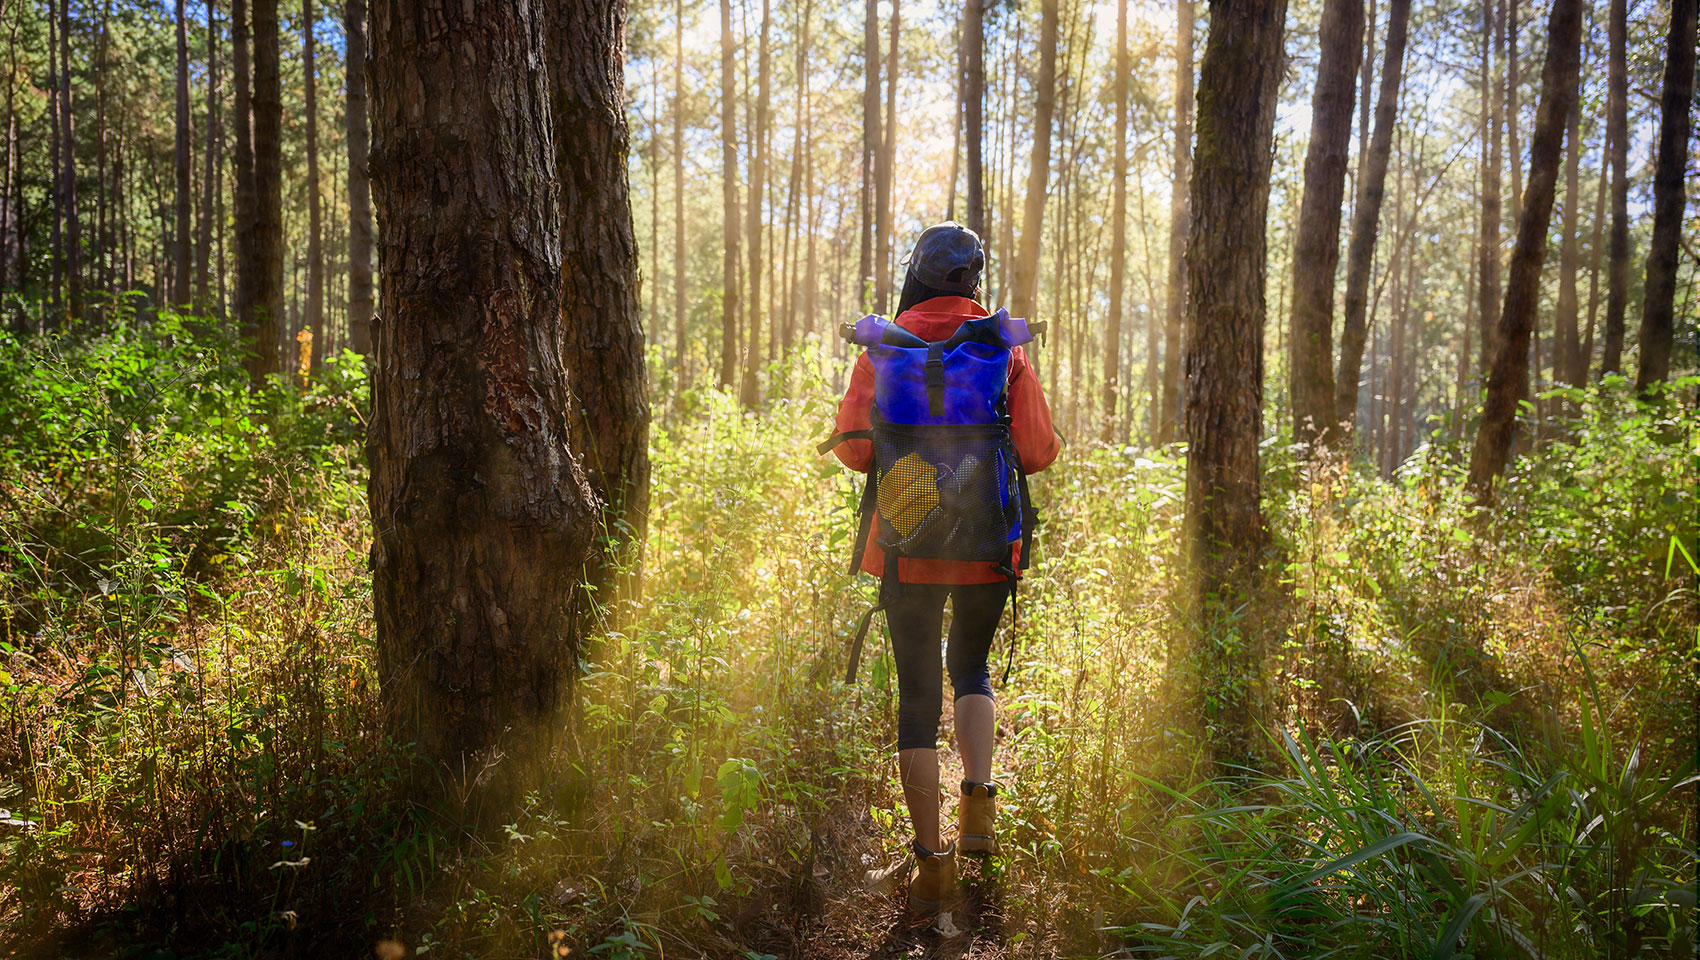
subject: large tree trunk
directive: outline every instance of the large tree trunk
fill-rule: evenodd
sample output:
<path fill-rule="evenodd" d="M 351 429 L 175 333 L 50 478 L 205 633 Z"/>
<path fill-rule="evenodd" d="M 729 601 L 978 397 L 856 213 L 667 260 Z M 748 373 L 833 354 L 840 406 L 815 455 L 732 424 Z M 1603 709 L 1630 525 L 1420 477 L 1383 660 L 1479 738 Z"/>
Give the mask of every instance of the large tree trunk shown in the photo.
<path fill-rule="evenodd" d="M 324 259 L 322 239 L 322 216 L 318 156 L 314 10 L 312 0 L 303 0 L 302 9 L 305 134 L 307 173 L 306 191 L 308 204 L 307 271 L 304 326 L 311 331 L 312 342 L 311 359 L 312 369 L 317 370 L 325 357 L 327 345 L 323 306 L 324 294 Z"/>
<path fill-rule="evenodd" d="M 1654 226 L 1647 259 L 1637 383 L 1637 389 L 1646 394 L 1652 384 L 1668 378 L 1674 331 L 1674 300 L 1681 233 L 1685 207 L 1685 169 L 1689 152 L 1690 108 L 1694 97 L 1696 62 L 1696 0 L 1673 0 L 1663 83 L 1658 148 L 1654 180 Z"/>
<path fill-rule="evenodd" d="M 720 105 L 721 125 L 723 208 L 723 266 L 721 359 L 717 384 L 724 389 L 732 387 L 739 375 L 738 327 L 740 236 L 738 193 L 738 173 L 735 116 L 736 93 L 734 52 L 736 48 L 731 25 L 731 0 L 720 0 L 721 101 Z"/>
<path fill-rule="evenodd" d="M 897 78 L 899 45 L 900 0 L 891 0 L 891 14 L 888 24 L 888 48 L 884 79 L 886 89 L 877 193 L 877 281 L 876 296 L 877 312 L 884 314 L 894 308 L 892 297 L 893 278 L 892 259 L 894 224 L 894 173 L 897 136 L 896 127 Z"/>
<path fill-rule="evenodd" d="M 1601 375 L 1621 373 L 1631 253 L 1628 214 L 1627 145 L 1626 0 L 1610 0 L 1608 15 L 1609 57 L 1607 103 L 1607 136 L 1610 143 L 1611 173 L 1611 211 L 1605 327 Z"/>
<path fill-rule="evenodd" d="M 1174 99 L 1174 149 L 1171 182 L 1170 222 L 1163 348 L 1163 368 L 1161 410 L 1158 415 L 1157 440 L 1164 445 L 1174 439 L 1180 416 L 1183 396 L 1182 329 L 1187 310 L 1186 252 L 1190 217 L 1189 194 L 1194 98 L 1193 58 L 1194 0 L 1177 0 L 1176 67 Z"/>
<path fill-rule="evenodd" d="M 691 364 L 688 357 L 686 334 L 687 303 L 686 236 L 684 212 L 683 92 L 682 85 L 683 63 L 682 39 L 684 16 L 683 0 L 675 0 L 675 33 L 672 149 L 673 153 L 674 205 L 674 250 L 675 366 L 679 389 L 688 389 L 691 383 Z"/>
<path fill-rule="evenodd" d="M 184 0 L 176 0 L 175 17 L 176 50 L 175 115 L 175 217 L 172 258 L 173 268 L 170 302 L 186 309 L 192 300 L 191 275 L 192 265 L 192 206 L 190 130 L 192 124 L 189 103 L 187 23 Z"/>
<path fill-rule="evenodd" d="M 63 190 L 66 221 L 65 244 L 69 315 L 75 319 L 83 315 L 80 227 L 75 159 L 74 110 L 70 66 L 70 0 L 63 0 L 60 10 L 60 26 L 58 37 L 60 52 L 60 107 L 63 136 L 62 163 Z"/>
<path fill-rule="evenodd" d="M 633 588 L 603 593 L 604 603 L 641 584 L 641 552 L 647 529 L 650 466 L 647 449 L 650 418 L 643 334 L 638 307 L 637 249 L 632 224 L 626 163 L 629 143 L 624 97 L 622 56 L 626 21 L 624 0 L 555 0 L 551 28 L 554 144 L 561 210 L 564 359 L 576 402 L 569 433 L 573 448 L 581 455 L 586 480 L 607 509 L 606 534 L 616 545 L 609 560 L 593 569 L 593 582 L 601 586 L 616 584 Z"/>
<path fill-rule="evenodd" d="M 279 71 L 279 27 L 276 0 L 253 0 L 254 84 L 252 99 L 254 146 L 254 189 L 255 197 L 252 254 L 255 277 L 252 289 L 256 351 L 249 372 L 256 383 L 281 370 L 280 325 L 285 318 L 283 261 L 284 255 L 281 161 L 281 91 Z"/>
<path fill-rule="evenodd" d="M 1236 607 L 1267 536 L 1259 504 L 1266 235 L 1273 121 L 1283 67 L 1282 35 L 1287 0 L 1214 0 L 1199 80 L 1197 138 L 1191 182 L 1192 227 L 1187 250 L 1188 326 L 1186 357 L 1188 392 L 1185 408 L 1187 451 L 1186 505 L 1181 554 L 1192 575 L 1193 599 L 1225 611 Z M 1244 755 L 1251 728 L 1248 654 L 1216 650 L 1205 653 L 1212 680 L 1208 721 L 1227 756 Z"/>
<path fill-rule="evenodd" d="M 1118 435 L 1119 357 L 1123 319 L 1126 257 L 1126 224 L 1127 138 L 1129 83 L 1129 62 L 1127 43 L 1128 0 L 1117 0 L 1117 34 L 1114 65 L 1114 84 L 1116 103 L 1114 166 L 1112 172 L 1112 189 L 1109 312 L 1104 341 L 1103 376 L 1103 411 L 1100 436 L 1105 443 L 1114 442 Z"/>
<path fill-rule="evenodd" d="M 233 186 L 234 252 L 236 276 L 232 307 L 237 318 L 239 333 L 245 344 L 256 351 L 249 364 L 257 362 L 259 344 L 257 321 L 253 308 L 255 285 L 258 279 L 254 233 L 257 211 L 256 206 L 252 136 L 252 112 L 248 0 L 232 0 L 231 21 L 234 144 L 233 149 Z"/>
<path fill-rule="evenodd" d="M 348 315 L 350 348 L 363 356 L 370 356 L 372 349 L 371 321 L 373 314 L 372 265 L 373 227 L 367 157 L 368 135 L 366 74 L 366 0 L 345 0 L 344 14 L 347 100 L 345 108 L 346 142 L 348 157 L 348 198 L 349 208 L 348 253 L 349 260 Z"/>
<path fill-rule="evenodd" d="M 1306 445 L 1332 443 L 1335 399 L 1332 338 L 1335 280 L 1339 257 L 1339 237 L 1355 90 L 1354 83 L 1363 49 L 1364 0 L 1326 0 L 1322 13 L 1318 74 L 1312 97 L 1311 130 L 1305 165 L 1305 183 L 1293 253 L 1292 357 L 1289 375 L 1295 441 Z"/>
<path fill-rule="evenodd" d="M 1041 0 L 1041 32 L 1039 40 L 1040 66 L 1036 80 L 1035 107 L 1032 149 L 1023 207 L 1022 228 L 1012 276 L 1009 299 L 1011 312 L 1019 317 L 1032 317 L 1036 306 L 1039 262 L 1049 175 L 1054 104 L 1059 9 L 1057 0 Z"/>
<path fill-rule="evenodd" d="M 763 362 L 761 343 L 764 320 L 764 278 L 768 271 L 768 260 L 763 245 L 763 226 L 765 222 L 768 173 L 768 118 L 770 101 L 771 65 L 770 35 L 771 17 L 770 2 L 763 0 L 763 11 L 758 44 L 757 100 L 750 112 L 753 116 L 751 159 L 749 174 L 747 273 L 749 284 L 747 319 L 748 342 L 745 352 L 740 398 L 745 406 L 754 407 L 762 401 L 758 372 Z"/>
<path fill-rule="evenodd" d="M 858 299 L 864 311 L 873 308 L 874 234 L 877 209 L 875 193 L 879 179 L 883 143 L 880 109 L 880 88 L 881 57 L 878 25 L 877 0 L 866 0 L 864 21 L 864 85 L 862 102 L 863 122 L 860 207 L 859 266 L 857 281 Z"/>
<path fill-rule="evenodd" d="M 208 62 L 206 140 L 199 225 L 196 241 L 195 268 L 195 301 L 203 309 L 213 309 L 214 302 L 209 294 L 210 264 L 216 187 L 219 173 L 218 140 L 221 125 L 218 108 L 219 90 L 215 15 L 217 6 L 215 0 L 206 0 Z"/>
<path fill-rule="evenodd" d="M 1373 265 L 1402 73 L 1411 0 L 1391 0 L 1387 30 L 1387 43 L 1375 110 L 1375 125 L 1359 187 L 1348 248 L 1346 282 L 1339 361 L 1334 386 L 1334 419 L 1343 433 L 1353 431 L 1359 397 L 1359 385 L 1366 334 L 1369 285 Z"/>
<path fill-rule="evenodd" d="M 965 224 L 978 235 L 985 237 L 984 166 L 982 152 L 985 79 L 984 66 L 984 0 L 965 0 L 963 19 L 964 123 L 966 177 L 965 194 Z"/>
<path fill-rule="evenodd" d="M 1548 44 L 1535 125 L 1531 141 L 1528 190 L 1509 267 L 1505 301 L 1499 322 L 1494 362 L 1489 375 L 1481 423 L 1471 459 L 1468 483 L 1480 500 L 1492 500 L 1494 482 L 1503 472 L 1511 451 L 1519 404 L 1524 400 L 1530 336 L 1539 303 L 1541 266 L 1545 255 L 1566 120 L 1577 91 L 1580 60 L 1581 0 L 1553 0 L 1548 28 Z"/>
<path fill-rule="evenodd" d="M 420 785 L 452 797 L 486 783 L 479 809 L 487 822 L 503 811 L 548 754 L 588 624 L 581 579 L 592 557 L 598 504 L 569 441 L 572 399 L 562 346 L 572 324 L 563 319 L 560 224 L 548 89 L 537 68 L 560 54 L 548 47 L 541 6 L 502 0 L 469 5 L 441 0 L 375 0 L 371 17 L 372 173 L 382 244 L 379 249 L 380 314 L 367 449 L 375 540 L 372 555 L 380 683 L 391 731 L 399 742 L 414 741 L 436 769 Z M 609 53 L 577 50 L 573 65 L 600 95 L 582 106 L 587 113 L 619 102 L 619 74 L 601 73 Z M 613 260 L 630 234 L 629 220 L 585 224 L 612 242 L 582 255 Z M 600 166 L 573 171 L 573 189 L 611 190 Z"/>

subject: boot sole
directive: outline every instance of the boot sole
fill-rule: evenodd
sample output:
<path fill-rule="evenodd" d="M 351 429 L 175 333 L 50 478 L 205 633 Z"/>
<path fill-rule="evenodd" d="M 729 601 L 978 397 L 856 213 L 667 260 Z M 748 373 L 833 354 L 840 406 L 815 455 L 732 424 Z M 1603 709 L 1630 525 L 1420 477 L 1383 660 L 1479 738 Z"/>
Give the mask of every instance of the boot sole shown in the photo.
<path fill-rule="evenodd" d="M 976 853 L 995 854 L 1000 852 L 996 838 L 979 835 L 962 835 L 958 841 L 958 851 L 966 853 Z"/>

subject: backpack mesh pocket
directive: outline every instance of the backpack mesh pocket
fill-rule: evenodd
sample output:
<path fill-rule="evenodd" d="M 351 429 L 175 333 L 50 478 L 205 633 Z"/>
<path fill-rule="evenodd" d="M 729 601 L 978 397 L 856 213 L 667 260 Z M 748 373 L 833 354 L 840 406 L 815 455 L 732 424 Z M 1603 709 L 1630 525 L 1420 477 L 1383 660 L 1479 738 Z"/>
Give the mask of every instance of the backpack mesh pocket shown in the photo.
<path fill-rule="evenodd" d="M 899 426 L 879 423 L 873 430 L 874 466 L 878 474 L 877 501 L 879 517 L 878 543 L 886 552 L 909 557 L 969 561 L 1010 561 L 1011 534 L 1017 531 L 1021 510 L 1008 429 L 1005 424 L 977 425 Z"/>

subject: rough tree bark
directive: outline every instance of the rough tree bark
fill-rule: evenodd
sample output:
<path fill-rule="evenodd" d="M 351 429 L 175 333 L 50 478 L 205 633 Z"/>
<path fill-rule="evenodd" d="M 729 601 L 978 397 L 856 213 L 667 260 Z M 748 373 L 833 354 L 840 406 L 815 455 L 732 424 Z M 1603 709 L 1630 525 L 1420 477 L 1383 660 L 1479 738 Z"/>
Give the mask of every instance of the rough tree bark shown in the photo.
<path fill-rule="evenodd" d="M 276 0 L 253 0 L 253 60 L 254 78 L 252 100 L 254 151 L 254 217 L 252 251 L 254 277 L 251 305 L 257 347 L 249 370 L 256 384 L 281 369 L 280 324 L 284 316 L 281 125 L 282 116 L 279 65 L 279 26 Z"/>
<path fill-rule="evenodd" d="M 1100 437 L 1106 443 L 1112 443 L 1118 435 L 1119 359 L 1123 321 L 1126 249 L 1126 222 L 1127 138 L 1129 83 L 1129 60 L 1127 45 L 1128 0 L 1117 0 L 1117 34 L 1114 65 L 1114 84 L 1116 103 L 1114 164 L 1112 174 L 1112 234 L 1110 258 L 1109 314 L 1105 331 L 1103 369 L 1103 408 Z"/>
<path fill-rule="evenodd" d="M 344 23 L 346 42 L 346 78 L 345 135 L 348 159 L 348 192 L 349 214 L 348 237 L 349 274 L 347 298 L 350 348 L 363 356 L 370 356 L 372 349 L 371 321 L 373 314 L 372 261 L 373 226 L 367 158 L 369 144 L 365 63 L 366 55 L 366 0 L 345 0 Z"/>
<path fill-rule="evenodd" d="M 1183 364 L 1182 359 L 1182 328 L 1187 309 L 1186 251 L 1190 217 L 1189 196 L 1193 131 L 1194 88 L 1193 67 L 1194 19 L 1193 0 L 1177 0 L 1176 70 L 1174 100 L 1174 150 L 1171 183 L 1170 226 L 1164 327 L 1162 397 L 1157 434 L 1158 442 L 1166 444 L 1174 440 L 1181 413 Z"/>
<path fill-rule="evenodd" d="M 1197 136 L 1190 190 L 1193 215 L 1187 254 L 1188 313 L 1186 435 L 1188 441 L 1185 549 L 1207 592 L 1249 563 L 1265 539 L 1258 497 L 1265 305 L 1265 222 L 1269 190 L 1273 117 L 1282 67 L 1282 29 L 1286 7 L 1284 0 L 1213 0 L 1209 33 L 1199 79 Z"/>
<path fill-rule="evenodd" d="M 1366 333 L 1369 291 L 1399 93 L 1411 0 L 1391 0 L 1387 30 L 1387 43 L 1375 110 L 1375 124 L 1359 189 L 1348 246 L 1346 284 L 1339 359 L 1335 380 L 1334 419 L 1343 435 L 1354 430 Z"/>
<path fill-rule="evenodd" d="M 1265 225 L 1269 193 L 1273 121 L 1283 67 L 1282 35 L 1287 0 L 1212 0 L 1207 41 L 1199 76 L 1197 139 L 1191 183 L 1192 224 L 1187 253 L 1188 316 L 1186 356 L 1188 391 L 1185 407 L 1187 450 L 1186 504 L 1182 550 L 1202 612 L 1233 610 L 1247 585 L 1266 537 L 1259 501 L 1266 245 Z M 1214 739 L 1229 755 L 1244 755 L 1251 725 L 1249 682 L 1240 682 L 1250 671 L 1245 650 L 1205 650 L 1214 689 L 1207 711 Z"/>
<path fill-rule="evenodd" d="M 721 129 L 723 208 L 723 268 L 721 357 L 718 384 L 722 389 L 730 388 L 738 377 L 738 327 L 740 238 L 737 155 L 735 119 L 736 92 L 735 75 L 735 45 L 731 23 L 731 0 L 720 0 Z"/>
<path fill-rule="evenodd" d="M 1662 91 L 1658 149 L 1654 179 L 1654 222 L 1647 260 L 1636 389 L 1645 394 L 1653 384 L 1668 378 L 1674 333 L 1674 301 L 1680 237 L 1686 202 L 1684 180 L 1689 149 L 1690 109 L 1694 97 L 1696 62 L 1696 0 L 1673 0 Z"/>
<path fill-rule="evenodd" d="M 1600 370 L 1602 376 L 1621 372 L 1631 250 L 1628 218 L 1627 133 L 1626 0 L 1610 0 L 1608 14 L 1609 54 L 1607 104 L 1607 135 L 1610 143 L 1611 173 L 1611 211 L 1606 308 L 1602 363 Z"/>
<path fill-rule="evenodd" d="M 591 488 L 606 506 L 606 538 L 614 544 L 607 561 L 593 566 L 592 579 L 599 587 L 618 586 L 602 600 L 634 595 L 641 580 L 641 552 L 647 528 L 650 468 L 647 447 L 650 419 L 643 333 L 638 307 L 637 248 L 632 225 L 627 168 L 629 141 L 624 95 L 622 58 L 626 20 L 624 0 L 554 0 L 551 9 L 551 70 L 555 163 L 561 211 L 563 354 L 575 402 L 570 419 L 570 438 Z"/>
<path fill-rule="evenodd" d="M 569 380 L 563 356 L 561 228 L 545 63 L 558 54 L 547 45 L 543 7 L 513 0 L 489 0 L 475 6 L 441 0 L 375 0 L 371 7 L 372 173 L 378 223 L 380 300 L 372 415 L 367 444 L 373 524 L 374 604 L 382 697 L 392 734 L 417 743 L 437 774 L 418 778 L 423 788 L 453 797 L 464 791 L 486 800 L 476 813 L 487 822 L 515 798 L 548 753 L 587 625 L 580 581 L 594 550 L 598 505 L 571 447 Z M 619 98 L 617 74 L 601 77 L 602 105 Z M 583 50 L 586 78 L 609 58 Z M 629 236 L 630 222 L 586 226 Z"/>
<path fill-rule="evenodd" d="M 1022 227 L 1011 280 L 1009 298 L 1012 315 L 1032 318 L 1035 309 L 1044 213 L 1048 189 L 1055 88 L 1059 9 L 1058 0 L 1041 0 L 1040 67 L 1035 82 L 1036 91 L 1032 149 L 1023 207 Z"/>
<path fill-rule="evenodd" d="M 315 60 L 316 47 L 313 0 L 302 0 L 304 115 L 307 174 L 306 192 L 308 205 L 307 272 L 304 326 L 311 331 L 311 368 L 318 371 L 326 354 L 327 340 L 323 309 L 325 268 L 322 238 L 322 212 L 318 154 L 317 119 L 317 82 Z"/>
<path fill-rule="evenodd" d="M 1339 237 L 1355 91 L 1354 83 L 1363 51 L 1364 0 L 1325 0 L 1320 28 L 1320 57 L 1312 100 L 1311 129 L 1305 165 L 1305 182 L 1293 252 L 1290 385 L 1295 441 L 1308 446 L 1332 443 L 1335 400 L 1332 363 L 1335 278 L 1339 260 Z"/>
<path fill-rule="evenodd" d="M 174 15 L 176 44 L 175 107 L 175 139 L 174 150 L 175 184 L 174 208 L 175 216 L 172 257 L 171 303 L 186 309 L 191 302 L 192 240 L 192 200 L 190 130 L 192 123 L 189 104 L 187 21 L 184 0 L 176 0 Z"/>
<path fill-rule="evenodd" d="M 1492 501 L 1494 481 L 1502 475 L 1511 451 L 1518 409 L 1526 391 L 1530 336 L 1539 304 L 1541 267 L 1545 255 L 1566 120 L 1576 93 L 1580 62 L 1581 0 L 1553 0 L 1548 25 L 1548 42 L 1535 125 L 1530 144 L 1530 165 L 1526 201 L 1509 265 L 1505 301 L 1499 320 L 1494 361 L 1488 379 L 1481 424 L 1471 457 L 1468 484 L 1480 502 Z"/>

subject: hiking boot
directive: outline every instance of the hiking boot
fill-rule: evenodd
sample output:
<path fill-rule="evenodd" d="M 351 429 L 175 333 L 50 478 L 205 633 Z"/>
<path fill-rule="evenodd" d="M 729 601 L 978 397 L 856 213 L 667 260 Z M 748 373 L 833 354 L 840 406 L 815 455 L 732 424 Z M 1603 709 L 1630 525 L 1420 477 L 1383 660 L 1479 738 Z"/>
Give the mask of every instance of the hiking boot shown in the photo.
<path fill-rule="evenodd" d="M 959 809 L 958 846 L 965 853 L 983 853 L 994 854 L 998 852 L 995 830 L 997 785 L 990 782 L 981 783 L 963 780 Z"/>
<path fill-rule="evenodd" d="M 955 843 L 950 844 L 944 851 L 936 853 L 928 851 L 915 842 L 912 847 L 916 862 L 910 872 L 908 887 L 908 903 L 911 911 L 917 913 L 935 912 L 954 898 L 956 887 Z"/>

